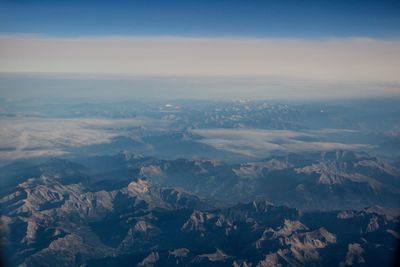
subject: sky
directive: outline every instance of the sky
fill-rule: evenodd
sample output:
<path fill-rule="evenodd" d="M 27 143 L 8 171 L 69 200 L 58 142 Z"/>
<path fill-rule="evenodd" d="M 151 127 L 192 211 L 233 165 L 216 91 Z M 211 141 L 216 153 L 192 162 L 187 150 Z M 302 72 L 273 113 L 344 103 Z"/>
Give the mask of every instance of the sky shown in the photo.
<path fill-rule="evenodd" d="M 368 89 L 359 93 L 370 92 L 371 83 L 390 83 L 390 92 L 400 93 L 399 87 L 392 85 L 400 82 L 400 1 L 363 1 L 349 0 L 327 1 L 298 1 L 292 0 L 270 1 L 209 0 L 163 1 L 82 1 L 18 0 L 10 1 L 0 0 L 0 74 L 17 73 L 80 74 L 141 76 L 162 77 L 206 77 L 245 78 L 252 77 L 309 80 L 319 80 L 331 82 L 353 82 L 370 83 Z M 379 94 L 379 87 L 374 93 Z"/>
<path fill-rule="evenodd" d="M 189 0 L 178 1 L 174 0 L 167 1 L 163 0 L 108 1 L 100 0 L 93 1 L 87 0 L 43 0 L 39 1 L 31 0 L 0 0 L 0 24 L 1 32 L 41 34 L 55 36 L 142 35 L 147 36 L 151 35 L 217 37 L 283 37 L 296 38 L 303 37 L 307 38 L 324 37 L 360 37 L 397 38 L 400 34 L 400 1 L 379 0 L 375 1 L 367 0 L 308 0 L 304 1 L 294 0 L 203 0 L 199 1 Z"/>

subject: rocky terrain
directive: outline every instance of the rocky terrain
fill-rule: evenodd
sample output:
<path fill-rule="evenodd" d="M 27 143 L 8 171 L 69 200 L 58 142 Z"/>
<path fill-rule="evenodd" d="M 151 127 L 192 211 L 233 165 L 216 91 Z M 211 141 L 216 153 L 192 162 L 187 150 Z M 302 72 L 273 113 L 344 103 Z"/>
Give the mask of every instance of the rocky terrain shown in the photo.
<path fill-rule="evenodd" d="M 265 184 L 266 180 L 273 185 L 272 178 L 281 180 L 288 176 L 268 176 L 286 170 L 294 176 L 303 176 L 304 191 L 310 185 L 338 190 L 347 190 L 355 195 L 359 190 L 367 188 L 372 196 L 380 196 L 380 192 L 392 192 L 397 197 L 398 177 L 395 168 L 382 161 L 364 154 L 336 151 L 313 158 L 298 158 L 294 155 L 257 162 L 234 165 L 202 160 L 186 160 L 166 161 L 126 154 L 83 160 L 81 165 L 64 160 L 53 160 L 27 167 L 32 175 L 14 185 L 10 184 L 0 200 L 2 241 L 6 257 L 10 266 L 233 266 L 390 266 L 400 236 L 398 209 L 375 206 L 356 210 L 351 209 L 316 211 L 309 209 L 297 209 L 273 203 L 273 195 Z M 242 201 L 261 189 L 265 190 L 262 200 Z M 289 193 L 292 185 L 296 189 L 300 186 L 290 183 L 286 188 Z M 242 180 L 249 186 L 248 191 L 244 190 Z M 102 164 L 102 160 L 107 160 L 109 165 Z M 98 168 L 92 169 L 96 160 Z M 245 192 L 244 196 L 234 192 Z M 189 182 L 182 179 L 189 176 Z"/>
<path fill-rule="evenodd" d="M 158 160 L 153 158 L 121 153 L 113 156 L 103 156 L 84 159 L 79 161 L 94 171 L 94 176 L 104 178 L 125 179 L 128 173 L 138 177 L 145 177 L 160 185 L 174 187 L 179 187 L 204 197 L 214 199 L 230 205 L 240 202 L 250 202 L 254 200 L 268 200 L 275 204 L 286 205 L 306 210 L 361 209 L 368 206 L 377 205 L 392 207 L 397 207 L 400 202 L 400 172 L 399 168 L 385 161 L 361 152 L 337 150 L 328 152 L 316 153 L 290 154 L 265 159 L 261 161 L 230 164 L 216 160 L 187 159 L 167 160 Z"/>

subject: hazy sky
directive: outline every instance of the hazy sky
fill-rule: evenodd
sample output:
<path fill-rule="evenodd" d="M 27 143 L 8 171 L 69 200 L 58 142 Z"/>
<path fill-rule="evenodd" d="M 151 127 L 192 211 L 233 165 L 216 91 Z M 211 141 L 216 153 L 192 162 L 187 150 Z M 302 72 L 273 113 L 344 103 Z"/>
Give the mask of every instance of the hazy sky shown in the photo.
<path fill-rule="evenodd" d="M 230 78 L 257 77 L 257 86 L 269 90 L 268 83 L 262 83 L 267 78 L 310 80 L 333 82 L 352 82 L 371 83 L 359 93 L 371 92 L 371 87 L 378 82 L 391 83 L 390 93 L 400 93 L 398 84 L 400 77 L 400 1 L 357 1 L 353 0 L 325 1 L 239 1 L 235 0 L 197 1 L 99 1 L 95 4 L 91 1 L 0 1 L 0 73 L 56 73 L 110 75 L 120 74 L 136 76 L 224 77 L 226 84 Z M 372 92 L 376 95 L 387 90 L 377 87 Z M 223 90 L 230 90 L 225 85 Z"/>
<path fill-rule="evenodd" d="M 276 76 L 316 79 L 343 80 L 374 80 L 397 81 L 400 77 L 400 41 L 390 40 L 364 39 L 328 39 L 318 40 L 296 39 L 238 39 L 157 37 L 129 37 L 68 38 L 14 37 L 0 37 L 0 57 L 2 61 L 0 71 L 7 72 L 36 72 L 103 73 L 143 75 L 216 75 L 235 76 L 239 75 Z"/>

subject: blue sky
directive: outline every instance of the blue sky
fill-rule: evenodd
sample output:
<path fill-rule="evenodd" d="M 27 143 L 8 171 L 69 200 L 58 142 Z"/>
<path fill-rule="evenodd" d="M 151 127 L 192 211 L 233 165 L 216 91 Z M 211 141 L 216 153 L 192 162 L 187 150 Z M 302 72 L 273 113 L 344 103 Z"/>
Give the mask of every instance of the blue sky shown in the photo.
<path fill-rule="evenodd" d="M 108 1 L 43 0 L 39 1 L 27 0 L 12 0 L 8 1 L 0 0 L 0 32 L 5 33 L 31 33 L 52 36 L 82 36 L 105 35 L 155 36 L 164 35 L 173 36 L 232 37 L 280 37 L 303 38 L 346 37 L 396 38 L 400 37 L 400 1 L 339 0 L 335 1 L 322 0 L 306 1 L 285 0 L 267 1 L 250 0 L 246 1 L 230 0 L 200 0 L 168 1 L 164 0 Z"/>

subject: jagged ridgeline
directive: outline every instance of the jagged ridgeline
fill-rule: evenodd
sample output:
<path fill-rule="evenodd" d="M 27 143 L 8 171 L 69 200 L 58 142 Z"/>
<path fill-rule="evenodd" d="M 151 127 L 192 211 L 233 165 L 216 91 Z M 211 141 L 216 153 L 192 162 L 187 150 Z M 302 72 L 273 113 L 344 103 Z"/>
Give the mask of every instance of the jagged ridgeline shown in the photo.
<path fill-rule="evenodd" d="M 232 266 L 345 266 L 349 265 L 390 266 L 400 234 L 398 230 L 399 176 L 398 168 L 365 153 L 342 151 L 301 155 L 293 154 L 240 164 L 230 164 L 213 160 L 162 160 L 130 154 L 125 152 L 111 156 L 99 156 L 80 159 L 79 164 L 66 160 L 54 159 L 38 164 L 16 164 L 2 167 L 9 177 L 19 177 L 7 181 L 2 188 L 1 207 L 2 242 L 10 265 L 43 266 Z"/>

